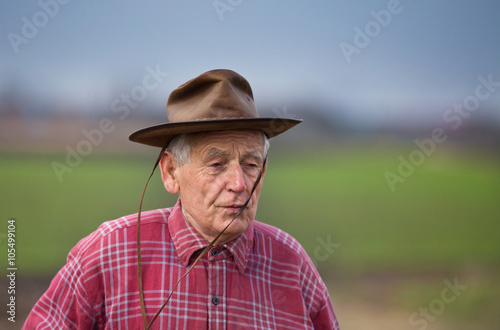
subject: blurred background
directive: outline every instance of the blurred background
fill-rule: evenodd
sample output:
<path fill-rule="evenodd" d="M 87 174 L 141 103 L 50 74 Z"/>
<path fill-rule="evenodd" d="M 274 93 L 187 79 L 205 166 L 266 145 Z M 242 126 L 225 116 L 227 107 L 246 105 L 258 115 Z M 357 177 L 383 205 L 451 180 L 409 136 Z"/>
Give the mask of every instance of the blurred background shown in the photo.
<path fill-rule="evenodd" d="M 96 1 L 42 0 L 4 3 L 1 16 L 0 65 L 0 233 L 2 265 L 6 264 L 8 219 L 16 219 L 17 312 L 15 325 L 2 313 L 2 327 L 18 328 L 63 263 L 70 249 L 103 222 L 137 211 L 140 195 L 158 150 L 128 142 L 128 134 L 140 128 L 166 121 L 165 106 L 169 93 L 182 83 L 210 69 L 225 68 L 237 71 L 250 82 L 261 116 L 282 116 L 305 119 L 301 125 L 271 142 L 269 165 L 257 218 L 289 232 L 303 244 L 327 284 L 342 329 L 496 329 L 498 325 L 500 261 L 500 83 L 499 2 L 485 1 L 262 1 L 234 0 L 182 1 Z M 172 206 L 176 198 L 165 192 L 157 172 L 146 194 L 144 209 Z M 1 301 L 8 302 L 6 276 L 1 277 Z"/>

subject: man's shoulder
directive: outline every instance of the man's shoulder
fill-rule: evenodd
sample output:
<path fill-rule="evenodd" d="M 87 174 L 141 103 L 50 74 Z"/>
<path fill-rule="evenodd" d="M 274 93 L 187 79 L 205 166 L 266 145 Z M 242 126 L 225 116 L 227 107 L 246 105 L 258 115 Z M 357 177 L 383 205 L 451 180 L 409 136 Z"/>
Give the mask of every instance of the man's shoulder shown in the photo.
<path fill-rule="evenodd" d="M 117 230 L 134 227 L 133 228 L 137 227 L 138 217 L 138 213 L 135 213 L 102 223 L 95 232 L 103 236 L 107 235 Z M 140 220 L 141 226 L 145 226 L 151 224 L 166 224 L 169 216 L 173 208 L 166 208 L 162 209 L 158 209 L 146 211 L 141 212 L 141 216 Z"/>
<path fill-rule="evenodd" d="M 300 243 L 292 236 L 283 230 L 271 225 L 258 221 L 254 221 L 254 230 L 256 235 L 262 238 L 270 240 L 278 245 L 282 251 L 285 250 L 302 258 L 310 259 L 304 249 Z"/>
<path fill-rule="evenodd" d="M 78 242 L 71 252 L 74 256 L 85 252 L 105 240 L 116 240 L 121 238 L 125 240 L 128 237 L 135 237 L 137 232 L 138 214 L 135 213 L 102 223 L 96 230 Z M 151 231 L 157 230 L 156 226 L 160 226 L 167 225 L 167 220 L 173 208 L 166 208 L 164 209 L 159 209 L 142 212 L 140 220 L 141 228 L 141 232 L 146 230 Z M 130 232 L 127 235 L 112 235 L 124 231 Z"/>
<path fill-rule="evenodd" d="M 260 258 L 264 254 L 276 261 L 281 265 L 277 268 L 287 265 L 286 267 L 297 267 L 301 276 L 305 276 L 311 278 L 320 279 L 320 276 L 312 260 L 300 243 L 294 237 L 282 230 L 274 226 L 257 221 L 254 221 L 254 225 L 255 243 L 254 248 L 258 250 Z M 271 254 L 265 253 L 267 252 L 271 252 Z"/>

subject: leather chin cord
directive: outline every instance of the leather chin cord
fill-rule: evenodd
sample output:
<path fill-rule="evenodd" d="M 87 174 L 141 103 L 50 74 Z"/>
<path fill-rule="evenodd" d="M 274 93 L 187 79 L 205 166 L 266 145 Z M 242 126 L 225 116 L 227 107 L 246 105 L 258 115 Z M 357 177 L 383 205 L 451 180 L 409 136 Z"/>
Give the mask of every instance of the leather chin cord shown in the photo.
<path fill-rule="evenodd" d="M 181 276 L 175 285 L 167 299 L 148 324 L 146 315 L 144 298 L 144 294 L 142 282 L 142 267 L 141 252 L 140 229 L 140 224 L 142 205 L 143 200 L 147 186 L 155 171 L 167 147 L 163 147 L 156 161 L 152 171 L 147 180 L 140 199 L 137 221 L 137 260 L 138 282 L 141 310 L 144 325 L 144 329 L 149 330 L 155 321 L 167 304 L 181 281 L 186 277 L 198 262 L 215 244 L 220 237 L 233 222 L 244 210 L 247 206 L 262 177 L 263 171 L 267 161 L 267 154 L 264 159 L 262 168 L 255 182 L 248 198 L 230 222 L 209 244 L 196 259 L 186 272 L 185 274 Z"/>

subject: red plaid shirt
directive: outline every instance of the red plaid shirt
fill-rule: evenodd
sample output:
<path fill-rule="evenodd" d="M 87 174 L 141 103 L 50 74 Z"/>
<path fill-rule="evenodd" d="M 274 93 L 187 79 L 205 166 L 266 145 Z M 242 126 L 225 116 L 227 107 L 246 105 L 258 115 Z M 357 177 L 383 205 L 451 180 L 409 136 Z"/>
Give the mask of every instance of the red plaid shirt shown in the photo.
<path fill-rule="evenodd" d="M 251 227 L 236 239 L 222 246 L 213 247 L 181 283 L 167 305 L 153 325 L 156 329 L 339 329 L 326 287 L 306 253 L 296 240 L 281 230 L 254 220 Z M 136 233 L 137 215 L 131 215 L 113 221 L 105 222 L 93 233 L 79 242 L 70 253 L 66 264 L 56 275 L 47 291 L 35 305 L 24 325 L 24 329 L 92 329 L 96 328 L 117 329 L 143 329 L 137 277 Z M 143 212 L 141 223 L 141 244 L 144 293 L 148 323 L 167 298 L 172 288 L 208 242 L 183 218 L 179 202 L 172 208 Z"/>

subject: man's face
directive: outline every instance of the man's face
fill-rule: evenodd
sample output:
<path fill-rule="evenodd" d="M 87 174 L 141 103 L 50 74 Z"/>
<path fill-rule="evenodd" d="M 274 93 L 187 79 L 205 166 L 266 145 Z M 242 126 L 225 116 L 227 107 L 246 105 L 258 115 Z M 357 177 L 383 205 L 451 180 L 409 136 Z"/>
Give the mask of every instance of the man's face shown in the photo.
<path fill-rule="evenodd" d="M 173 179 L 177 184 L 179 194 L 184 214 L 193 227 L 209 241 L 216 237 L 230 222 L 248 198 L 262 168 L 264 143 L 261 131 L 221 131 L 219 132 L 209 132 L 197 134 L 190 137 L 191 151 L 190 162 L 179 166 L 173 166 Z M 235 238 L 246 230 L 251 224 L 255 216 L 262 183 L 261 181 L 256 189 L 247 207 L 234 221 L 217 242 L 218 246 Z"/>

